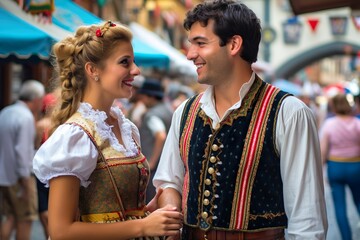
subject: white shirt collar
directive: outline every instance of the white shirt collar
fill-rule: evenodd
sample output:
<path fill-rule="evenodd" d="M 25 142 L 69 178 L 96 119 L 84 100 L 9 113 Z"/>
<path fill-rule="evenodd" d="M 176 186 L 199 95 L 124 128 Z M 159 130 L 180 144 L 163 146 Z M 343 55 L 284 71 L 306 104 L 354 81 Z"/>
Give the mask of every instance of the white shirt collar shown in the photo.
<path fill-rule="evenodd" d="M 214 126 L 228 115 L 231 111 L 240 107 L 242 103 L 242 100 L 246 95 L 250 89 L 255 80 L 255 73 L 253 72 L 250 78 L 247 82 L 243 84 L 239 91 L 239 94 L 240 100 L 237 102 L 227 110 L 222 119 L 220 119 L 216 111 L 215 105 L 215 101 L 213 91 L 213 86 L 209 86 L 205 91 L 200 101 L 201 105 L 201 108 L 205 111 L 206 115 L 210 117 L 213 121 L 213 126 Z"/>

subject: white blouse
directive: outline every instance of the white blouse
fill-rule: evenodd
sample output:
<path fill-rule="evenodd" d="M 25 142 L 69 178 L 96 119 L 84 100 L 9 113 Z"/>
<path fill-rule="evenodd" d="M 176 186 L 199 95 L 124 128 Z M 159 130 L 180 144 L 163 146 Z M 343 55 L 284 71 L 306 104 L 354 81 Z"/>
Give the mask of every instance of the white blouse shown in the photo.
<path fill-rule="evenodd" d="M 82 186 L 87 187 L 90 183 L 88 180 L 91 174 L 94 170 L 96 166 L 98 155 L 98 150 L 84 131 L 79 126 L 70 124 L 61 124 L 54 132 L 44 144 L 38 150 L 33 160 L 33 170 L 38 179 L 49 187 L 49 180 L 55 177 L 67 175 L 75 176 L 80 179 Z M 81 103 L 78 112 L 86 119 L 88 119 L 95 123 L 95 129 L 103 139 L 108 139 L 111 147 L 129 157 L 135 156 L 139 152 L 136 143 L 140 144 L 140 138 L 138 129 L 130 120 L 126 119 L 120 109 L 112 106 L 110 114 L 117 119 L 121 133 L 124 145 L 120 144 L 114 133 L 110 130 L 113 126 L 108 125 L 105 121 L 108 118 L 105 112 L 93 109 L 89 103 Z"/>

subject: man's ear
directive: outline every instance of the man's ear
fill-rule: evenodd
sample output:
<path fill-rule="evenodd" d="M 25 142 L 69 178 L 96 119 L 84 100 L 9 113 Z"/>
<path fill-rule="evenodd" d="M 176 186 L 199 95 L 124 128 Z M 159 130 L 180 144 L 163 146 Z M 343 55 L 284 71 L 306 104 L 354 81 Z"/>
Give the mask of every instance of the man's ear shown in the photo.
<path fill-rule="evenodd" d="M 243 41 L 242 37 L 238 35 L 234 35 L 229 41 L 229 49 L 231 54 L 234 55 L 239 55 L 240 51 L 241 52 Z"/>
<path fill-rule="evenodd" d="M 88 76 L 92 79 L 100 78 L 99 77 L 99 75 L 98 68 L 95 66 L 96 65 L 90 62 L 87 62 L 85 65 L 85 71 Z"/>

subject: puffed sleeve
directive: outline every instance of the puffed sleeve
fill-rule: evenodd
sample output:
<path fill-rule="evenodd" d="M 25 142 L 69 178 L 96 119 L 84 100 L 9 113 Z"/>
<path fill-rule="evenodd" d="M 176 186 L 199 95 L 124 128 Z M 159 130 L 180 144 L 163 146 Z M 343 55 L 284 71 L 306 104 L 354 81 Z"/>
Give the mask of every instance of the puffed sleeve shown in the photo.
<path fill-rule="evenodd" d="M 80 179 L 81 186 L 87 187 L 90 184 L 89 177 L 94 170 L 96 166 L 98 155 L 98 151 L 86 133 L 79 127 L 75 125 L 64 124 L 58 127 L 48 140 L 44 143 L 42 145 L 37 152 L 33 160 L 33 170 L 38 179 L 47 186 L 49 186 L 49 180 L 56 177 L 67 175 L 75 176 Z"/>

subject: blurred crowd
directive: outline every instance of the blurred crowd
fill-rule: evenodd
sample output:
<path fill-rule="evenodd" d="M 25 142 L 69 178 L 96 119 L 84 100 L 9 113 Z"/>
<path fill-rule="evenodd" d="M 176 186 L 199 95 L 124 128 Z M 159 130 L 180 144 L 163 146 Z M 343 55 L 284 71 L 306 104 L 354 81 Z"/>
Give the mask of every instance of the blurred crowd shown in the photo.
<path fill-rule="evenodd" d="M 318 89 L 316 93 L 303 90 L 294 94 L 306 104 L 313 112 L 317 120 L 323 163 L 326 168 L 325 181 L 329 182 L 335 206 L 336 217 L 340 231 L 344 239 L 350 239 L 351 231 L 347 216 L 346 197 L 345 193 L 346 188 L 350 188 L 355 205 L 360 213 L 360 103 L 360 97 L 342 88 L 326 92 L 313 86 L 311 90 Z M 150 201 L 156 193 L 151 181 L 157 167 L 165 140 L 171 123 L 172 115 L 176 108 L 187 99 L 203 91 L 205 87 L 197 83 L 187 84 L 169 78 L 149 77 L 140 75 L 136 77 L 133 83 L 133 93 L 131 99 L 117 99 L 114 103 L 114 107 L 120 108 L 126 117 L 132 121 L 138 128 L 141 136 L 142 150 L 149 162 L 151 171 L 151 176 L 145 198 Z M 58 91 L 51 91 L 42 97 L 41 108 L 31 110 L 34 117 L 36 140 L 33 145 L 36 150 L 49 136 L 48 130 L 51 124 L 50 115 L 58 97 Z M 1 200 L 2 228 L 1 239 L 8 239 L 13 230 L 28 229 L 21 233 L 29 235 L 31 223 L 36 217 L 34 212 L 27 218 L 15 219 L 20 213 L 15 213 L 15 218 L 11 218 L 13 214 L 8 207 L 4 207 L 4 200 Z M 44 185 L 37 180 L 30 183 L 29 191 L 37 191 L 37 196 L 32 196 L 32 202 L 44 229 L 45 238 L 48 238 L 47 220 L 48 190 Z M 7 110 L 3 109 L 0 115 L 0 120 L 9 116 Z M 2 146 L 1 152 L 4 152 L 4 126 L 1 130 Z M 25 219 L 27 224 L 16 225 L 17 221 Z M 1 186 L 1 198 L 5 197 L 4 186 Z M 16 186 L 16 194 L 20 194 L 21 184 Z M 5 166 L 4 159 L 0 159 L 1 165 Z M 32 103 L 38 98 L 28 100 Z M 29 129 L 22 129 L 22 131 L 29 131 Z"/>

